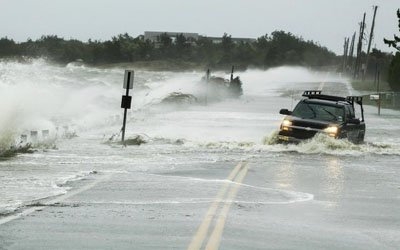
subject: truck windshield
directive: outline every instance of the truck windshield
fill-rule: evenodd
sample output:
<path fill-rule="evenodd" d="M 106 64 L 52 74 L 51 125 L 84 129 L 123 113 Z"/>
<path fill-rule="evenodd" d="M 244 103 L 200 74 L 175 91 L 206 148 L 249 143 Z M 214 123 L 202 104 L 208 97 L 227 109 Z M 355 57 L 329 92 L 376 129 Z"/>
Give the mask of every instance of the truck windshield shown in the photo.
<path fill-rule="evenodd" d="M 337 122 L 342 122 L 344 118 L 344 111 L 343 107 L 339 106 L 325 105 L 326 104 L 314 103 L 300 102 L 295 108 L 293 111 L 292 115 L 295 116 L 300 117 L 304 119 L 310 119 L 326 121 Z"/>

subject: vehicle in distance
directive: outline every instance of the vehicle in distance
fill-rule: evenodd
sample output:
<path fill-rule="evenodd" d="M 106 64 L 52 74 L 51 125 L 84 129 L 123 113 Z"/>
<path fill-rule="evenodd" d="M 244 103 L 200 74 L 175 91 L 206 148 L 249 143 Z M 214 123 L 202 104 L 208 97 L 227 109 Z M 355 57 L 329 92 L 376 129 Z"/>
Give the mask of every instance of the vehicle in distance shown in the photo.
<path fill-rule="evenodd" d="M 321 91 L 304 91 L 303 95 L 304 99 L 300 100 L 292 112 L 287 109 L 281 109 L 280 114 L 286 115 L 280 126 L 278 137 L 278 142 L 292 142 L 297 143 L 312 138 L 318 133 L 324 133 L 334 138 L 340 139 L 344 138 L 354 143 L 363 143 L 366 129 L 364 118 L 364 114 L 361 96 L 353 96 L 341 97 L 321 94 Z M 356 103 L 360 107 L 361 115 L 361 119 L 356 117 L 355 107 Z"/>

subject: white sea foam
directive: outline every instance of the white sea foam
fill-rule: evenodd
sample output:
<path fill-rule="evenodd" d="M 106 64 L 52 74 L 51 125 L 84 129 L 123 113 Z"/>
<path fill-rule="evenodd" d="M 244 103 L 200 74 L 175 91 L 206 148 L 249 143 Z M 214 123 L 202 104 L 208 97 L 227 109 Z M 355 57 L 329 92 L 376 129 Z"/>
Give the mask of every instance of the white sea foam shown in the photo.
<path fill-rule="evenodd" d="M 5 191 L 1 195 L 0 210 L 9 211 L 30 201 L 67 192 L 66 182 L 80 178 L 91 171 L 123 171 L 132 172 L 171 171 L 183 166 L 211 165 L 217 162 L 233 162 L 266 155 L 277 156 L 289 154 L 314 154 L 334 156 L 349 155 L 400 155 L 400 139 L 383 130 L 398 131 L 399 115 L 397 111 L 390 112 L 390 116 L 376 117 L 374 109 L 366 108 L 367 131 L 365 144 L 355 145 L 346 141 L 318 136 L 311 140 L 297 145 L 276 144 L 276 131 L 282 118 L 278 112 L 280 108 L 290 108 L 293 101 L 282 93 L 286 91 L 301 93 L 304 87 L 319 87 L 323 81 L 326 88 L 344 90 L 345 94 L 350 91 L 348 83 L 334 73 L 317 73 L 301 67 L 283 67 L 267 70 L 249 70 L 238 73 L 243 83 L 244 94 L 239 98 L 205 103 L 203 99 L 204 91 L 198 84 L 205 72 L 188 72 L 184 73 L 135 71 L 135 88 L 130 92 L 133 96 L 133 108 L 128 113 L 126 139 L 138 134 L 146 134 L 147 143 L 139 146 L 104 145 L 103 141 L 120 132 L 122 120 L 121 100 L 123 72 L 122 68 L 106 69 L 74 64 L 65 66 L 53 65 L 43 60 L 34 60 L 25 63 L 0 61 L 0 148 L 18 140 L 21 134 L 48 129 L 51 136 L 58 136 L 58 151 L 41 151 L 32 155 L 19 156 L 8 161 L 0 163 L 2 174 L 0 179 Z M 170 92 L 181 92 L 199 96 L 199 104 L 166 107 L 158 105 Z M 292 202 L 310 199 L 311 194 L 284 192 L 278 191 L 276 200 L 249 200 L 239 196 L 237 202 Z M 67 130 L 76 131 L 79 137 L 68 140 L 59 139 Z M 243 186 L 244 193 L 250 193 L 255 190 L 269 194 L 276 191 Z M 176 202 L 176 199 L 167 199 L 163 202 Z M 12 185 L 23 186 L 25 189 L 17 189 Z M 224 72 L 213 72 L 223 77 Z M 217 183 L 222 180 L 209 180 Z M 191 202 L 187 199 L 180 202 Z"/>
<path fill-rule="evenodd" d="M 19 186 L 15 186 L 15 184 L 7 181 L 2 183 L 4 189 L 8 190 L 9 194 L 3 194 L 1 198 L 2 202 L 0 202 L 0 215 L 6 215 L 12 213 L 22 206 L 29 205 L 38 201 L 68 193 L 67 192 L 70 188 L 66 183 L 77 181 L 83 179 L 92 174 L 97 173 L 93 171 L 83 171 L 76 174 L 67 174 L 54 178 L 48 178 L 51 176 L 37 176 L 36 178 L 27 176 L 26 179 L 19 179 Z M 4 202 L 3 200 L 8 200 L 8 202 Z"/>

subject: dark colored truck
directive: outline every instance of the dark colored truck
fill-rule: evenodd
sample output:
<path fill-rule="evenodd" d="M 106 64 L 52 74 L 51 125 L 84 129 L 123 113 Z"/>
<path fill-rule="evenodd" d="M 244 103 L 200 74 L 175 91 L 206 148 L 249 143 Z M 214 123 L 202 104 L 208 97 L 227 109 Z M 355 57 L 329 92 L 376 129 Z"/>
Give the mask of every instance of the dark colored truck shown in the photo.
<path fill-rule="evenodd" d="M 278 141 L 283 142 L 292 142 L 297 143 L 312 138 L 318 133 L 323 133 L 334 138 L 340 139 L 344 138 L 354 143 L 363 143 L 366 129 L 364 118 L 364 113 L 361 96 L 353 96 L 341 97 L 321 94 L 321 91 L 304 91 L 302 101 L 301 99 L 292 112 L 287 109 L 281 109 L 280 114 L 286 115 L 281 124 L 278 136 Z M 355 107 L 356 103 L 360 108 L 361 114 L 360 118 L 356 117 Z"/>

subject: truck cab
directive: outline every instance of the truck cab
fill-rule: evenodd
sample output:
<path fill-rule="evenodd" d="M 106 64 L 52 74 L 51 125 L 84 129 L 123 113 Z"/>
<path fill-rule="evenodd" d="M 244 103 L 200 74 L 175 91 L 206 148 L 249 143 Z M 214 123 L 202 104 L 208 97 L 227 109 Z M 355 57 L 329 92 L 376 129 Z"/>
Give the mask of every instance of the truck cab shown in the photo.
<path fill-rule="evenodd" d="M 329 136 L 337 139 L 341 139 L 345 138 L 354 143 L 363 143 L 366 129 L 364 118 L 364 114 L 361 96 L 351 96 L 343 97 L 327 95 L 322 95 L 321 91 L 304 91 L 303 97 L 292 111 L 285 109 L 280 109 L 280 114 L 286 115 L 281 124 L 278 135 L 279 142 L 292 142 L 297 143 L 312 138 L 318 133 L 323 133 Z M 356 117 L 355 105 L 360 107 L 360 117 Z"/>

